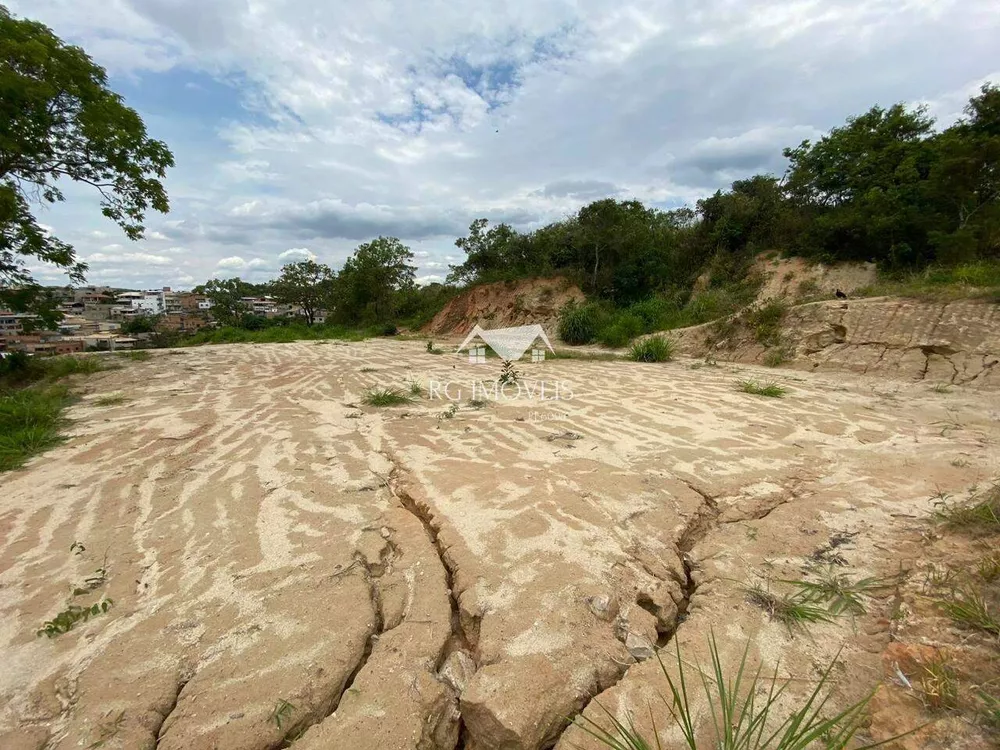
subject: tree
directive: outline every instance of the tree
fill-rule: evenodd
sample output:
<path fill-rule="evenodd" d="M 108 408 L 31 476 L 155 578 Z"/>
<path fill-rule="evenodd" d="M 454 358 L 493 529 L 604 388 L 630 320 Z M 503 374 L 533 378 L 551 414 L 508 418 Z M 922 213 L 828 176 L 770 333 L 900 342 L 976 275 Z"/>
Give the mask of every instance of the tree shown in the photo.
<path fill-rule="evenodd" d="M 395 237 L 379 237 L 371 242 L 360 245 L 345 263 L 337 278 L 337 315 L 347 321 L 356 322 L 361 320 L 376 321 L 388 320 L 396 313 L 400 298 L 413 288 L 416 268 L 410 263 L 414 257 L 409 248 Z"/>
<path fill-rule="evenodd" d="M 231 279 L 213 279 L 198 288 L 209 300 L 212 304 L 211 311 L 212 315 L 216 320 L 225 325 L 238 326 L 245 315 L 249 312 L 249 308 L 243 300 L 244 297 L 251 296 L 254 292 L 254 286 L 237 278 Z"/>
<path fill-rule="evenodd" d="M 469 236 L 457 239 L 454 244 L 466 254 L 466 260 L 460 265 L 451 267 L 447 282 L 461 284 L 480 283 L 510 271 L 511 244 L 519 234 L 504 222 L 488 229 L 489 221 L 485 218 L 480 218 L 473 221 L 469 228 Z"/>
<path fill-rule="evenodd" d="M 155 332 L 159 321 L 159 316 L 153 315 L 138 315 L 130 319 L 123 321 L 121 325 L 121 332 L 130 335 L 142 333 L 151 333 Z"/>
<path fill-rule="evenodd" d="M 78 261 L 73 247 L 48 233 L 36 220 L 30 207 L 64 200 L 56 181 L 65 178 L 94 188 L 100 195 L 102 213 L 120 226 L 131 240 L 141 239 L 147 210 L 168 211 L 168 199 L 161 180 L 175 161 L 166 144 L 149 138 L 140 116 L 107 87 L 107 74 L 81 48 L 64 43 L 41 23 L 15 18 L 0 4 L 0 305 L 18 310 L 35 310 L 51 324 L 59 318 L 53 309 L 38 304 L 42 291 L 27 265 L 34 259 L 65 270 L 73 283 L 83 282 L 86 265 Z"/>
<path fill-rule="evenodd" d="M 309 325 L 313 325 L 317 311 L 330 305 L 335 276 L 329 267 L 310 260 L 285 265 L 282 269 L 280 277 L 274 281 L 271 287 L 273 295 L 281 302 L 299 307 Z"/>

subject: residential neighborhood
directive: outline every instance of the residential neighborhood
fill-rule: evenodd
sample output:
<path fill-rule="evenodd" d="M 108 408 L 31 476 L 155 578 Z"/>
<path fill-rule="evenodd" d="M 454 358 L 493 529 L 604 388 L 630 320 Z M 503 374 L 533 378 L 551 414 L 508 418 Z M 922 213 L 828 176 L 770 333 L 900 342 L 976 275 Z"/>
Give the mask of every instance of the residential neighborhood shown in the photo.
<path fill-rule="evenodd" d="M 142 290 L 115 289 L 107 286 L 61 287 L 50 290 L 58 302 L 56 308 L 62 317 L 55 330 L 47 329 L 39 315 L 0 310 L 0 356 L 17 350 L 32 355 L 49 355 L 93 351 L 115 351 L 154 346 L 160 334 L 189 334 L 218 325 L 212 314 L 213 303 L 207 295 L 189 291 L 174 291 L 170 287 Z M 265 295 L 243 297 L 240 302 L 248 314 L 268 319 L 295 318 L 301 314 L 298 308 Z M 316 322 L 323 322 L 325 316 L 321 313 Z"/>

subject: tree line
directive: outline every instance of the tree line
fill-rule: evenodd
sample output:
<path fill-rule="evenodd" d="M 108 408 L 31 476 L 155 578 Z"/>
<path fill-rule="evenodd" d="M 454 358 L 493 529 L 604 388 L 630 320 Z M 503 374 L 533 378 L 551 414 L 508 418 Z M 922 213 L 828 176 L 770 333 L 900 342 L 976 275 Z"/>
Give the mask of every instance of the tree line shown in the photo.
<path fill-rule="evenodd" d="M 950 265 L 1000 257 L 1000 88 L 987 84 L 971 99 L 961 120 L 938 132 L 924 107 L 873 107 L 820 139 L 783 150 L 789 164 L 784 176 L 758 175 L 743 179 L 688 208 L 661 211 L 634 200 L 601 199 L 583 207 L 574 215 L 530 232 L 519 232 L 506 224 L 490 225 L 486 218 L 473 221 L 468 235 L 455 243 L 466 255 L 464 262 L 451 268 L 449 282 L 462 285 L 556 273 L 571 275 L 590 294 L 622 305 L 644 300 L 657 293 L 685 297 L 697 276 L 707 273 L 710 287 L 723 287 L 740 281 L 757 252 L 776 249 L 825 261 L 874 261 L 886 272 L 923 268 L 931 264 Z"/>

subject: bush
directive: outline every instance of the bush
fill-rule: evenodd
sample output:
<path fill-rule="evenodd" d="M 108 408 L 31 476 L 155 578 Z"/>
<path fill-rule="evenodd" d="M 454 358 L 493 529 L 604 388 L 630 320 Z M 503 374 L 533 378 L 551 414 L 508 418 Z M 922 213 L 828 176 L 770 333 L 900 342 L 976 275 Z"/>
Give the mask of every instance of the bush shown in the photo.
<path fill-rule="evenodd" d="M 780 344 L 781 340 L 781 324 L 787 314 L 788 306 L 784 300 L 776 299 L 769 299 L 762 305 L 749 310 L 745 315 L 747 324 L 752 331 L 758 343 L 768 347 Z"/>
<path fill-rule="evenodd" d="M 633 304 L 628 308 L 628 312 L 642 321 L 643 332 L 648 333 L 667 328 L 671 319 L 678 314 L 680 308 L 672 302 L 662 297 L 653 297 L 642 302 Z"/>
<path fill-rule="evenodd" d="M 601 307 L 592 303 L 580 306 L 571 304 L 564 308 L 560 317 L 559 335 L 562 340 L 571 345 L 578 345 L 592 343 L 597 337 L 599 332 L 605 323 L 607 316 Z"/>
<path fill-rule="evenodd" d="M 641 362 L 662 362 L 672 360 L 674 349 L 674 345 L 672 341 L 662 336 L 651 336 L 634 343 L 629 352 L 629 358 L 634 361 Z"/>
<path fill-rule="evenodd" d="M 598 338 L 604 346 L 615 348 L 626 346 L 633 338 L 645 332 L 644 321 L 630 311 L 616 314 L 599 332 Z"/>

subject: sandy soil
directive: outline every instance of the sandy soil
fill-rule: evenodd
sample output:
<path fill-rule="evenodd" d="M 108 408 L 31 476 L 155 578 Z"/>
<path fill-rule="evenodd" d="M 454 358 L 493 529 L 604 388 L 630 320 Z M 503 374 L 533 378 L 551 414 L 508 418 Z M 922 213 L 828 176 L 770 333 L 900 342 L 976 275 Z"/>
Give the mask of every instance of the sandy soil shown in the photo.
<path fill-rule="evenodd" d="M 998 475 L 1000 405 L 993 391 L 957 387 L 941 393 L 923 383 L 832 373 L 806 375 L 740 366 L 705 367 L 688 360 L 659 365 L 561 360 L 521 367 L 537 391 L 474 408 L 470 383 L 495 379 L 500 367 L 425 353 L 422 342 L 375 341 L 356 344 L 233 345 L 168 352 L 83 381 L 69 441 L 0 482 L 0 748 L 279 748 L 455 748 L 521 750 L 594 745 L 567 721 L 581 712 L 601 722 L 599 704 L 621 716 L 633 711 L 640 723 L 665 686 L 650 647 L 678 643 L 691 663 L 705 660 L 707 636 L 714 631 L 725 661 L 737 660 L 749 642 L 751 663 L 795 677 L 801 691 L 842 648 L 835 701 L 855 700 L 884 678 L 881 655 L 890 640 L 891 593 L 869 602 L 867 614 L 794 633 L 746 601 L 746 583 L 802 576 L 807 561 L 834 547 L 846 573 L 883 576 L 898 572 L 941 491 L 957 495 Z M 414 380 L 439 389 L 409 406 L 380 410 L 359 404 L 365 387 Z M 35 633 L 70 603 L 90 604 L 112 598 L 113 607 L 53 639 Z M 791 391 L 779 401 L 739 393 L 733 380 L 749 376 L 780 379 Z M 95 398 L 122 391 L 129 402 L 100 408 Z M 679 736 L 661 720 L 665 748 Z M 458 408 L 453 414 L 442 390 L 447 381 Z"/>

